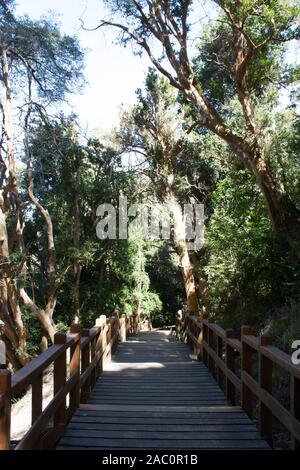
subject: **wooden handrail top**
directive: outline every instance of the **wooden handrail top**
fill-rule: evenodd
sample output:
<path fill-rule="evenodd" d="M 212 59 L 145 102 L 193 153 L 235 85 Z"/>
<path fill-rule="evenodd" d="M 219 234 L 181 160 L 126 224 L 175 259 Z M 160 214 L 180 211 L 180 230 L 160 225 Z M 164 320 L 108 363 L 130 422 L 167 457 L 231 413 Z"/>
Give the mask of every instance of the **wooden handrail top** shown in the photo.
<path fill-rule="evenodd" d="M 292 363 L 290 355 L 286 353 L 274 346 L 261 346 L 260 344 L 259 337 L 247 334 L 242 336 L 243 342 L 247 344 L 252 349 L 258 352 L 259 351 L 277 365 L 285 369 L 295 377 L 300 379 L 300 365 L 296 365 Z M 193 315 L 187 314 L 186 319 L 196 322 L 197 326 L 201 323 L 210 329 L 220 338 L 227 344 L 240 353 L 242 352 L 242 343 L 239 339 L 226 336 L 226 330 L 215 323 L 211 323 L 208 319 L 204 319 L 200 322 L 198 318 Z M 196 339 L 191 331 L 187 327 L 187 333 L 194 343 L 201 346 L 201 342 Z"/>
<path fill-rule="evenodd" d="M 194 323 L 200 328 L 202 328 L 202 322 L 199 318 L 194 315 L 192 315 L 188 314 L 187 317 L 189 319 Z"/>
<path fill-rule="evenodd" d="M 32 384 L 36 377 L 41 374 L 45 370 L 67 349 L 79 340 L 81 334 L 77 333 L 68 333 L 66 336 L 66 343 L 57 345 L 57 344 L 51 345 L 48 349 L 38 356 L 34 358 L 27 364 L 18 371 L 12 376 L 12 381 L 11 396 L 13 397 L 17 395 L 22 392 L 25 388 Z"/>
<path fill-rule="evenodd" d="M 292 363 L 290 355 L 289 355 L 275 346 L 261 346 L 259 343 L 259 338 L 252 335 L 243 335 L 243 341 L 247 344 L 253 349 L 261 352 L 264 356 L 268 357 L 271 361 L 286 370 L 294 376 L 300 379 L 300 365 L 296 365 Z"/>
<path fill-rule="evenodd" d="M 81 349 L 83 348 L 89 343 L 103 330 L 105 325 L 103 325 L 99 326 L 93 327 L 89 329 L 84 329 L 82 334 L 83 334 L 80 339 L 80 343 Z"/>
<path fill-rule="evenodd" d="M 230 346 L 235 350 L 241 353 L 242 348 L 241 343 L 241 341 L 236 338 L 231 338 L 226 336 L 226 330 L 221 327 L 215 323 L 211 323 L 207 320 L 203 320 L 202 323 L 215 333 L 219 338 L 221 338 L 224 343 L 229 345 Z M 188 330 L 187 332 L 195 344 L 197 344 L 198 343 L 201 347 L 201 343 L 196 339 L 192 333 Z M 193 321 L 196 317 L 189 315 L 188 314 L 187 318 Z M 201 323 L 198 318 L 197 321 L 197 326 L 199 326 L 199 328 Z"/>
<path fill-rule="evenodd" d="M 295 377 L 299 379 L 300 379 L 300 365 L 296 365 L 292 363 L 290 355 L 273 346 L 260 346 L 260 351 L 274 363 L 283 368 L 293 375 Z"/>
<path fill-rule="evenodd" d="M 210 324 L 210 322 L 207 326 L 212 330 L 220 337 L 224 340 L 226 340 L 226 333 L 224 329 L 218 325 L 214 323 L 215 324 Z"/>
<path fill-rule="evenodd" d="M 240 353 L 241 353 L 242 349 L 242 345 L 241 341 L 235 338 L 226 338 L 226 343 L 234 349 Z"/>
<path fill-rule="evenodd" d="M 253 349 L 253 350 L 258 351 L 259 351 L 259 346 L 260 348 L 259 342 L 259 338 L 253 335 L 243 335 L 243 342 L 245 343 Z"/>
<path fill-rule="evenodd" d="M 89 328 L 89 336 L 87 336 L 91 339 L 90 340 L 94 338 L 97 334 L 103 330 L 105 325 L 99 325 L 101 326 L 96 326 L 91 328 L 90 330 Z"/>
<path fill-rule="evenodd" d="M 69 333 L 69 331 L 66 335 L 66 344 L 67 348 L 71 346 L 73 344 L 80 340 L 80 333 Z"/>
<path fill-rule="evenodd" d="M 39 375 L 68 348 L 68 344 L 61 344 L 59 345 L 53 345 L 47 350 L 38 356 L 34 358 L 27 364 L 15 373 L 12 376 L 12 384 L 11 393 L 12 397 L 17 395 L 25 389 L 29 385 L 33 382 L 35 378 Z"/>

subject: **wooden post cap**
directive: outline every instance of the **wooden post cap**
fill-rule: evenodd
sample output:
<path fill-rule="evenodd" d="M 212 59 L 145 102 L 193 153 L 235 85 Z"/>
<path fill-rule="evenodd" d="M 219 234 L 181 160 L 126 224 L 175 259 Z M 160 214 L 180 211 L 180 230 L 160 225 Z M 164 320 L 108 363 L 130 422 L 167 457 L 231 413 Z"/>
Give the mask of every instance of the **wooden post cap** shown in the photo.
<path fill-rule="evenodd" d="M 65 344 L 67 341 L 67 337 L 66 333 L 59 332 L 54 335 L 54 343 L 57 344 Z"/>
<path fill-rule="evenodd" d="M 229 328 L 225 330 L 225 334 L 226 338 L 233 338 L 235 335 L 235 331 L 233 329 Z"/>
<path fill-rule="evenodd" d="M 260 335 L 259 340 L 260 347 L 261 346 L 267 346 L 272 344 L 272 336 L 268 333 L 267 333 Z"/>
<path fill-rule="evenodd" d="M 244 325 L 243 325 L 241 329 L 241 332 L 242 336 L 245 335 L 251 335 L 253 334 L 253 330 L 254 330 L 252 326 Z"/>

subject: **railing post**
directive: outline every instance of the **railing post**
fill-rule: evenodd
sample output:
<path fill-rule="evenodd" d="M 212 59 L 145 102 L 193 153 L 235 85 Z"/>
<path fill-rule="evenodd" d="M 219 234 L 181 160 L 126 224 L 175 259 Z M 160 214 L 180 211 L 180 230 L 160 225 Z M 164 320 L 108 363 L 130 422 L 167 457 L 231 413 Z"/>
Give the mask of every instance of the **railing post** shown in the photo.
<path fill-rule="evenodd" d="M 137 315 L 137 332 L 140 332 L 141 330 L 141 315 L 139 312 Z"/>
<path fill-rule="evenodd" d="M 130 336 L 131 334 L 130 318 L 130 317 L 127 313 L 126 316 L 126 338 Z"/>
<path fill-rule="evenodd" d="M 251 419 L 253 414 L 253 396 L 252 392 L 243 380 L 243 371 L 244 371 L 251 375 L 252 371 L 252 350 L 250 346 L 244 342 L 244 337 L 248 335 L 252 335 L 253 332 L 253 328 L 248 326 L 243 326 L 242 329 L 241 340 L 242 344 L 241 373 L 241 386 L 242 390 L 241 395 L 242 408 L 247 414 Z"/>
<path fill-rule="evenodd" d="M 182 319 L 181 327 L 181 336 L 182 334 L 181 341 L 182 341 L 188 345 L 188 341 L 187 328 L 188 328 L 187 321 L 188 321 L 187 316 L 188 315 L 187 312 L 184 312 Z"/>
<path fill-rule="evenodd" d="M 216 351 L 218 356 L 222 361 L 223 359 L 223 341 L 221 337 L 217 335 L 217 344 L 216 342 L 217 351 Z M 217 380 L 220 387 L 221 387 L 222 383 L 222 371 L 220 367 L 217 367 Z"/>
<path fill-rule="evenodd" d="M 197 358 L 200 362 L 202 360 L 203 354 L 202 346 L 203 336 L 203 332 L 202 325 L 197 325 L 197 332 L 198 330 L 196 337 L 197 340 L 200 344 L 201 345 L 197 347 Z"/>
<path fill-rule="evenodd" d="M 97 365 L 97 378 L 103 371 L 105 357 L 104 359 L 104 354 L 106 347 L 106 317 L 105 315 L 101 315 L 96 321 L 96 326 L 100 328 L 99 333 L 99 335 L 97 335 L 96 348 L 96 353 L 100 355 L 100 358 Z"/>
<path fill-rule="evenodd" d="M 0 450 L 9 450 L 10 448 L 11 417 L 11 372 L 8 370 L 0 370 Z"/>
<path fill-rule="evenodd" d="M 201 327 L 200 330 L 197 322 L 196 324 L 196 319 L 193 315 L 193 319 L 191 320 L 192 326 L 192 333 L 194 337 L 197 341 L 201 341 Z M 197 344 L 193 341 L 192 340 L 193 353 L 197 358 L 198 360 L 199 358 L 200 355 L 201 357 L 201 349 L 198 344 Z"/>
<path fill-rule="evenodd" d="M 210 326 L 209 321 L 208 324 L 208 344 L 210 348 L 214 350 L 214 333 Z M 209 372 L 213 375 L 215 374 L 215 362 L 209 353 L 208 358 L 208 368 Z"/>
<path fill-rule="evenodd" d="M 184 319 L 184 329 L 186 338 L 185 340 L 186 344 L 190 347 L 190 339 L 188 334 L 189 328 L 189 316 L 188 312 L 187 312 Z"/>
<path fill-rule="evenodd" d="M 203 326 L 203 340 L 208 346 L 208 331 L 207 320 L 204 320 L 202 324 Z M 203 349 L 203 362 L 206 367 L 208 367 L 208 355 L 207 351 L 204 346 Z"/>
<path fill-rule="evenodd" d="M 126 315 L 122 315 L 119 321 L 120 321 L 120 342 L 125 342 L 126 340 Z"/>
<path fill-rule="evenodd" d="M 65 387 L 66 383 L 67 375 L 66 371 L 67 361 L 67 353 L 65 348 L 54 362 L 54 396 L 63 388 Z M 60 405 L 57 410 L 54 414 L 53 421 L 53 435 L 55 440 L 55 436 L 59 437 L 64 430 L 68 420 L 67 416 L 66 397 L 64 397 Z M 67 335 L 64 333 L 56 333 L 54 339 L 54 345 L 65 345 L 67 341 Z"/>
<path fill-rule="evenodd" d="M 260 349 L 259 351 L 259 386 L 263 389 L 272 394 L 272 361 L 264 355 Z M 272 444 L 272 413 L 260 399 L 259 401 L 259 429 L 260 435 L 264 437 L 271 446 Z M 270 335 L 261 335 L 259 339 L 260 343 L 259 342 L 260 347 L 272 345 L 272 339 Z"/>
<path fill-rule="evenodd" d="M 118 312 L 114 312 L 114 313 L 111 320 L 112 320 L 111 325 L 111 338 L 113 341 L 113 343 L 111 345 L 111 354 L 115 354 L 113 353 L 115 352 L 117 347 L 120 340 L 120 324 L 121 326 L 119 314 Z"/>
<path fill-rule="evenodd" d="M 182 312 L 180 309 L 176 314 L 176 336 L 178 341 L 184 341 L 183 326 L 184 321 Z"/>
<path fill-rule="evenodd" d="M 71 329 L 71 333 L 78 334 L 79 336 L 78 340 L 71 346 L 70 353 L 70 377 L 76 374 L 77 378 L 76 383 L 70 393 L 69 417 L 71 417 L 80 405 L 80 365 L 81 349 L 80 345 L 81 329 L 79 325 L 72 325 Z"/>
<path fill-rule="evenodd" d="M 232 371 L 234 372 L 235 370 L 235 356 L 234 349 L 226 342 L 226 367 Z M 234 405 L 235 403 L 235 389 L 234 384 L 230 381 L 228 377 L 226 375 L 226 397 L 228 401 Z M 226 339 L 233 338 L 235 334 L 233 329 L 228 329 L 225 331 Z"/>
<path fill-rule="evenodd" d="M 300 379 L 299 379 L 292 375 L 291 377 L 290 390 L 290 406 L 291 412 L 299 422 L 300 420 Z M 291 445 L 292 449 L 296 450 L 300 450 L 300 441 L 295 438 L 292 435 L 292 440 Z"/>
<path fill-rule="evenodd" d="M 105 361 L 110 362 L 111 360 L 111 347 L 110 343 L 112 338 L 112 322 L 111 318 L 107 318 L 106 323 L 106 343 L 108 347 L 110 344 L 109 350 L 105 356 Z"/>
<path fill-rule="evenodd" d="M 89 340 L 86 345 L 82 348 L 81 353 L 81 375 L 87 370 L 90 365 L 90 355 L 91 343 Z M 80 402 L 84 403 L 88 400 L 90 393 L 91 389 L 90 380 L 90 375 L 89 377 L 85 382 L 82 387 L 81 390 Z M 86 338 L 90 336 L 90 330 L 88 329 L 83 329 L 82 332 L 82 338 Z"/>
<path fill-rule="evenodd" d="M 41 415 L 43 406 L 43 373 L 42 373 L 37 376 L 37 377 L 32 384 L 32 399 L 31 416 L 32 414 L 31 420 L 32 425 L 40 415 Z"/>
<path fill-rule="evenodd" d="M 90 383 L 91 389 L 92 391 L 94 387 L 96 382 L 99 371 L 99 368 L 95 365 L 92 370 L 91 372 L 90 379 Z M 95 358 L 97 349 L 97 339 L 98 338 L 94 337 L 91 342 L 90 347 L 90 352 L 91 362 L 93 362 Z"/>
<path fill-rule="evenodd" d="M 133 320 L 133 334 L 137 334 L 140 330 L 140 315 L 141 314 L 137 313 L 132 316 Z"/>
<path fill-rule="evenodd" d="M 191 312 L 188 312 L 187 321 L 187 328 L 189 332 L 193 334 L 193 324 L 191 320 Z M 192 350 L 193 346 L 193 342 L 190 336 L 191 335 L 187 335 L 188 343 L 188 345 Z"/>

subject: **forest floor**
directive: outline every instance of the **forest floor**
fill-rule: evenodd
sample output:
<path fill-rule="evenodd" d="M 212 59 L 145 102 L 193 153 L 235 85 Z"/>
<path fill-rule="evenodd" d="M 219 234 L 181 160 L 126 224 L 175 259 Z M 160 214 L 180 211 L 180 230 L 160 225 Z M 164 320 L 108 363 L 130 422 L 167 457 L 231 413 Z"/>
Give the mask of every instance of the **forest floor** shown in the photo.
<path fill-rule="evenodd" d="M 12 441 L 20 441 L 31 426 L 31 387 L 22 398 L 18 399 L 12 406 L 12 422 L 11 437 Z M 43 379 L 43 410 L 53 397 L 53 366 L 47 369 L 44 374 Z"/>

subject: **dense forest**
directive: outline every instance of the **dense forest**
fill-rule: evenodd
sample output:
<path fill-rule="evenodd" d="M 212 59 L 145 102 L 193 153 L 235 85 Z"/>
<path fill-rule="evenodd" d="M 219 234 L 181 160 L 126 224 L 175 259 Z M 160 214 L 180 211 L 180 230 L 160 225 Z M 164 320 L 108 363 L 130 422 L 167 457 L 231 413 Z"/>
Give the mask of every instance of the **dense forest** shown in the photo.
<path fill-rule="evenodd" d="M 118 125 L 100 140 L 80 129 L 78 116 L 64 113 L 64 104 L 72 94 L 80 94 L 85 85 L 85 53 L 77 38 L 65 34 L 50 14 L 36 20 L 16 14 L 14 0 L 0 0 L 1 104 L 0 168 L 1 172 L 0 223 L 0 335 L 6 346 L 10 364 L 16 370 L 53 342 L 55 332 L 67 330 L 73 324 L 90 327 L 101 313 L 140 313 L 155 326 L 171 325 L 179 308 L 216 320 L 225 327 L 239 328 L 241 324 L 253 324 L 259 332 L 270 331 L 279 345 L 287 351 L 300 332 L 300 168 L 299 66 L 295 57 L 300 33 L 299 19 L 300 6 L 298 1 L 272 0 L 211 1 L 212 16 L 203 20 L 195 2 L 185 0 L 163 1 L 103 1 L 109 13 L 105 20 L 99 19 L 96 28 L 113 28 L 121 49 L 131 45 L 135 54 L 144 54 L 149 57 L 149 69 L 136 94 L 136 104 L 122 111 Z M 204 245 L 198 250 L 191 250 L 185 239 L 173 230 L 171 240 L 145 239 L 137 223 L 127 239 L 99 239 L 95 231 L 99 221 L 98 206 L 108 202 L 117 208 L 120 195 L 127 198 L 128 204 L 142 204 L 149 208 L 155 203 L 181 207 L 185 204 L 203 204 L 205 212 Z"/>

